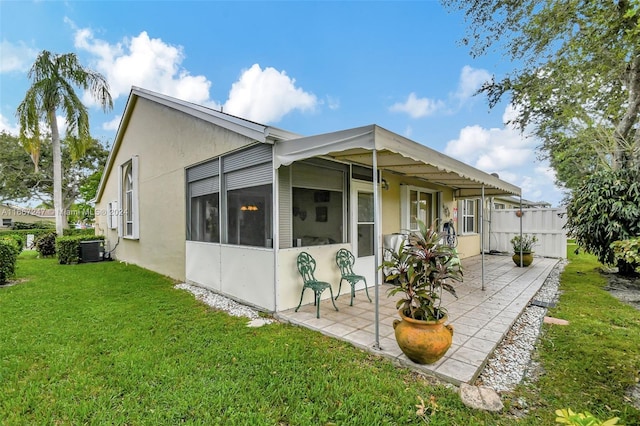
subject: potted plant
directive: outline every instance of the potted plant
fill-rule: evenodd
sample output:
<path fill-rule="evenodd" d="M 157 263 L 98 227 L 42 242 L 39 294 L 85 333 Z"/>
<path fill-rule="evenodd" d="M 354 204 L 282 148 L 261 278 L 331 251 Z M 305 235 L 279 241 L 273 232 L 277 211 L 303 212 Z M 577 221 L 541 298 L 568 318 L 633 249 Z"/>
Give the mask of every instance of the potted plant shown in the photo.
<path fill-rule="evenodd" d="M 436 221 L 428 229 L 424 223 L 419 222 L 419 230 L 408 235 L 407 240 L 396 251 L 388 249 L 386 259 L 381 266 L 390 271 L 385 280 L 397 284 L 388 291 L 388 296 L 402 295 L 396 306 L 402 319 L 393 322 L 397 342 L 404 354 L 414 362 L 422 364 L 434 363 L 444 355 L 451 345 L 453 332 L 453 326 L 444 324 L 448 319 L 446 308 L 441 306 L 441 297 L 443 289 L 458 298 L 450 281 L 462 281 L 462 269 L 456 250 L 443 242 L 442 237 L 437 231 Z"/>
<path fill-rule="evenodd" d="M 528 266 L 532 263 L 533 259 L 533 253 L 532 249 L 535 244 L 538 240 L 536 236 L 527 234 L 523 234 L 522 236 L 518 235 L 511 239 L 511 243 L 513 247 L 514 254 L 512 258 L 514 262 L 517 266 Z"/>

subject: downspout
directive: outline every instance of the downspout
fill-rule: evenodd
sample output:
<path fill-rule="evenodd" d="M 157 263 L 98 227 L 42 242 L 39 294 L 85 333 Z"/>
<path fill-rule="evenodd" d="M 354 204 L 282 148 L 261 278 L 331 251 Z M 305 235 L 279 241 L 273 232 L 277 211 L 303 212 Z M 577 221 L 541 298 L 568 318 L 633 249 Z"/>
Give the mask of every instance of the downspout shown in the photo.
<path fill-rule="evenodd" d="M 480 213 L 480 222 L 481 244 L 481 277 L 482 291 L 485 291 L 485 266 L 484 233 L 484 218 L 485 196 L 485 188 L 483 183 L 482 188 L 482 199 Z"/>
<path fill-rule="evenodd" d="M 279 300 L 278 301 L 279 289 L 279 235 L 280 231 L 279 210 L 279 193 L 280 189 L 279 184 L 279 169 L 273 169 L 273 188 L 272 219 L 273 217 L 272 226 L 272 244 L 274 267 L 274 285 L 274 312 L 278 312 Z"/>
<path fill-rule="evenodd" d="M 379 295 L 378 274 L 380 262 L 379 253 L 379 247 L 380 225 L 379 221 L 380 203 L 378 189 L 377 150 L 374 147 L 372 154 L 373 182 L 374 206 L 374 260 L 375 258 L 374 264 L 375 268 L 374 272 L 375 292 L 375 313 L 374 317 L 375 331 L 375 342 L 373 348 L 380 351 L 379 308 Z"/>
<path fill-rule="evenodd" d="M 520 193 L 520 213 L 519 217 L 520 221 L 520 267 L 523 267 L 523 246 L 522 242 L 523 234 L 523 227 L 522 218 L 523 214 L 522 207 L 522 196 Z"/>
<path fill-rule="evenodd" d="M 488 251 L 490 254 L 492 253 L 491 248 L 491 243 L 492 223 L 492 216 L 494 201 L 494 197 L 490 197 L 489 202 L 490 202 L 489 207 L 488 231 L 487 235 L 488 237 Z"/>

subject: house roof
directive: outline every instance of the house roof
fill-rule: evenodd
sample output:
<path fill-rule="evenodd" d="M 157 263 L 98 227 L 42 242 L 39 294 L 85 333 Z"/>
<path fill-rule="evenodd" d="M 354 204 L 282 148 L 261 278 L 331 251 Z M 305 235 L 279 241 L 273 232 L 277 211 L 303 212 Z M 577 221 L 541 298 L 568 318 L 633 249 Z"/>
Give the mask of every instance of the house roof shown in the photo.
<path fill-rule="evenodd" d="M 373 162 L 372 153 L 374 149 L 377 153 L 377 165 L 379 169 L 425 179 L 434 183 L 454 188 L 457 198 L 480 197 L 484 189 L 484 195 L 499 195 L 504 194 L 521 195 L 521 189 L 516 186 L 425 146 L 375 125 L 362 127 L 280 142 L 275 145 L 275 166 L 287 165 L 299 160 L 319 156 L 326 156 L 341 160 L 372 166 Z"/>
<path fill-rule="evenodd" d="M 12 205 L 6 204 L 0 204 L 0 208 L 13 210 L 24 216 L 25 215 L 33 216 L 45 219 L 50 218 L 48 219 L 55 218 L 55 210 L 53 209 L 35 208 L 31 208 Z"/>
<path fill-rule="evenodd" d="M 484 192 L 485 195 L 521 195 L 520 188 L 430 148 L 394 133 L 376 125 L 372 125 L 306 137 L 274 127 L 263 125 L 209 108 L 133 86 L 97 192 L 96 200 L 100 201 L 106 180 L 111 170 L 136 102 L 141 97 L 238 133 L 262 143 L 273 143 L 275 148 L 275 168 L 286 165 L 298 160 L 319 156 L 327 156 L 335 159 L 369 166 L 373 165 L 372 151 L 377 152 L 377 165 L 379 169 L 425 179 L 431 182 L 453 188 L 457 198 L 478 197 Z"/>
<path fill-rule="evenodd" d="M 520 204 L 521 201 L 523 207 L 526 208 L 541 207 L 546 208 L 551 207 L 551 203 L 544 201 L 533 201 L 525 199 L 520 199 L 515 197 L 509 196 L 497 196 L 496 199 L 500 200 L 514 204 Z"/>
<path fill-rule="evenodd" d="M 143 98 L 230 130 L 262 143 L 272 143 L 277 140 L 300 137 L 300 135 L 273 127 L 260 124 L 210 108 L 137 87 L 133 86 L 130 93 L 119 127 L 100 182 L 96 196 L 96 201 L 100 201 L 104 189 L 104 185 L 109 174 L 123 138 L 125 130 L 130 119 L 136 103 L 139 98 Z"/>

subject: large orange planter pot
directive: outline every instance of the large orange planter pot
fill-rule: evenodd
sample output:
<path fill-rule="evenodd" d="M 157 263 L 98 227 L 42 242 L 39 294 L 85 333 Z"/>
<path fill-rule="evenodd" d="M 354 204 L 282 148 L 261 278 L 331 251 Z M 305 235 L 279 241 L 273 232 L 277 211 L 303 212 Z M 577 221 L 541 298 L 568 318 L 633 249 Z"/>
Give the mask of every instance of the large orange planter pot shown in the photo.
<path fill-rule="evenodd" d="M 404 354 L 412 361 L 419 364 L 431 364 L 439 360 L 447 351 L 452 346 L 453 326 L 444 324 L 448 319 L 448 315 L 437 321 L 430 321 L 416 320 L 406 316 L 400 311 L 401 320 L 395 320 L 393 325 L 397 342 Z"/>
<path fill-rule="evenodd" d="M 527 267 L 531 265 L 533 261 L 533 257 L 534 257 L 532 252 L 523 252 L 522 257 L 522 266 Z M 517 266 L 520 266 L 520 253 L 515 253 L 512 257 L 512 259 Z"/>

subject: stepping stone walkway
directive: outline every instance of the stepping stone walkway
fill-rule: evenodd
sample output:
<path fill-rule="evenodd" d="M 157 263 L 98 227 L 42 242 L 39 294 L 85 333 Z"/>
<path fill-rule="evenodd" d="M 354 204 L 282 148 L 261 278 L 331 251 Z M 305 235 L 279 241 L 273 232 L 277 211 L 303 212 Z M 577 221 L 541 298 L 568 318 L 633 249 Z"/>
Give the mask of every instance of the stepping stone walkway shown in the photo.
<path fill-rule="evenodd" d="M 545 316 L 543 320 L 544 324 L 562 325 L 564 326 L 569 325 L 569 321 L 561 319 L 547 316 Z"/>
<path fill-rule="evenodd" d="M 503 410 L 504 406 L 499 395 L 491 388 L 484 386 L 474 386 L 463 383 L 460 386 L 459 394 L 462 401 L 468 407 L 481 410 L 493 412 L 499 412 Z"/>

